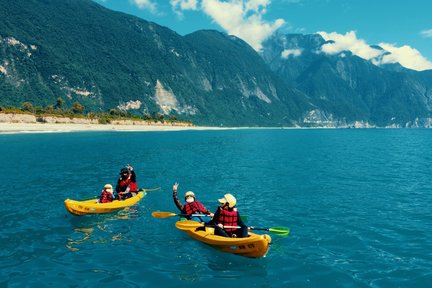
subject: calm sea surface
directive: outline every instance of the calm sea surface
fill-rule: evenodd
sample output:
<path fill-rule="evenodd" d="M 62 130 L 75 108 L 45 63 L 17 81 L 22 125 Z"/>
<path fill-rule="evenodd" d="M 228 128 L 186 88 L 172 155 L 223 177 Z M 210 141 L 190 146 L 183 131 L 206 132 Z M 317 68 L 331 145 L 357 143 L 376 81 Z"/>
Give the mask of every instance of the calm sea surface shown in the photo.
<path fill-rule="evenodd" d="M 431 287 L 432 276 L 432 130 L 389 130 L 381 129 L 311 130 L 246 130 L 159 132 L 115 132 L 36 134 L 0 134 L 0 194 L 2 198 L 0 212 L 0 287 L 200 287 L 379 287 Z M 171 187 L 176 180 L 181 194 L 191 189 L 210 210 L 215 210 L 222 195 L 229 192 L 237 196 L 239 212 L 248 215 L 248 225 L 263 227 L 289 227 L 292 233 L 287 237 L 272 235 L 273 243 L 266 258 L 250 259 L 219 252 L 194 240 L 175 228 L 175 218 L 159 219 L 150 217 L 153 211 L 177 211 L 171 196 Z M 105 183 L 115 184 L 119 169 L 130 163 L 136 170 L 139 186 L 143 188 L 161 187 L 160 191 L 149 192 L 139 204 L 129 209 L 106 215 L 74 217 L 65 210 L 63 202 L 66 198 L 83 199 L 97 195 Z"/>

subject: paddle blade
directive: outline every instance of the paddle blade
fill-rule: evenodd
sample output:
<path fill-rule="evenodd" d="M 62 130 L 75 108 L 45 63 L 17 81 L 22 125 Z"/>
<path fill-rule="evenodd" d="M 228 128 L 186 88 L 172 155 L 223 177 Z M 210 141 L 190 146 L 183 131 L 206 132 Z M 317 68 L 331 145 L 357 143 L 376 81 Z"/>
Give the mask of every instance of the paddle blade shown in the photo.
<path fill-rule="evenodd" d="M 166 218 L 176 216 L 178 215 L 175 213 L 169 212 L 165 212 L 155 211 L 154 213 L 153 211 L 151 215 L 156 218 Z"/>
<path fill-rule="evenodd" d="M 194 229 L 199 227 L 203 227 L 204 226 L 203 223 L 198 222 L 189 220 L 180 220 L 182 221 L 177 221 L 176 224 L 175 224 L 178 229 L 183 230 L 187 230 Z"/>
<path fill-rule="evenodd" d="M 269 228 L 269 232 L 271 232 L 277 234 L 281 236 L 287 236 L 290 232 L 291 231 L 287 228 L 283 227 L 272 227 L 274 228 Z"/>
<path fill-rule="evenodd" d="M 146 189 L 142 188 L 137 191 L 139 192 L 147 192 L 156 191 L 161 189 L 161 187 L 156 187 L 158 188 L 152 188 Z"/>

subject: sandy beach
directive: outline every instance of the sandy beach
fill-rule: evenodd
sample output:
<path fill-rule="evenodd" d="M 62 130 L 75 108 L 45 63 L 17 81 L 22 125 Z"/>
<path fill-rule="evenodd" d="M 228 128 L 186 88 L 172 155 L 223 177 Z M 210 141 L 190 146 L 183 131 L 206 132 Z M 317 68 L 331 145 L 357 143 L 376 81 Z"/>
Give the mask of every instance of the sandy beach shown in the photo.
<path fill-rule="evenodd" d="M 0 113 L 0 133 L 41 133 L 91 131 L 171 131 L 194 130 L 207 130 L 228 129 L 230 128 L 211 127 L 195 126 L 189 123 L 183 122 L 176 122 L 172 123 L 162 122 L 150 122 L 135 120 L 112 120 L 110 124 L 99 124 L 97 119 L 60 117 L 52 116 L 39 116 L 38 118 L 34 115 L 28 114 L 6 113 Z"/>
<path fill-rule="evenodd" d="M 0 123 L 0 133 L 43 133 L 66 132 L 74 132 L 97 131 L 171 131 L 194 130 L 210 130 L 225 129 L 223 128 L 214 127 L 192 126 L 168 125 L 123 125 L 101 124 L 87 124 L 43 123 Z"/>

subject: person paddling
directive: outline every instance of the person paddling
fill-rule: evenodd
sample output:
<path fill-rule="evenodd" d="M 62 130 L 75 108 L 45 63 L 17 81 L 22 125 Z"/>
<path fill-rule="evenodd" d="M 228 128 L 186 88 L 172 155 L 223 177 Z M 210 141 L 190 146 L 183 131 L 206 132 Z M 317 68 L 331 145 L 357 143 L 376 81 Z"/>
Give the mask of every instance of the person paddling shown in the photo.
<path fill-rule="evenodd" d="M 186 215 L 197 214 L 203 214 L 203 216 L 186 216 L 187 220 L 192 220 L 200 222 L 206 222 L 210 221 L 213 214 L 200 202 L 196 198 L 194 192 L 188 191 L 185 193 L 184 198 L 186 203 L 183 206 L 180 202 L 177 195 L 177 191 L 179 184 L 176 182 L 173 186 L 173 199 L 175 204 L 182 214 L 188 214 Z"/>
<path fill-rule="evenodd" d="M 248 227 L 244 224 L 236 207 L 236 199 L 233 195 L 228 193 L 229 194 L 225 194 L 223 198 L 219 199 L 220 205 L 214 215 L 213 219 L 206 224 L 206 226 L 214 226 L 215 230 L 215 235 L 227 237 L 238 238 L 236 237 L 243 238 L 248 237 Z"/>
<path fill-rule="evenodd" d="M 116 188 L 117 196 L 119 200 L 123 200 L 131 197 L 135 195 L 138 189 L 138 186 L 136 180 L 136 175 L 134 170 L 133 167 L 128 164 L 127 167 L 122 168 L 120 171 L 120 176 L 117 182 Z"/>

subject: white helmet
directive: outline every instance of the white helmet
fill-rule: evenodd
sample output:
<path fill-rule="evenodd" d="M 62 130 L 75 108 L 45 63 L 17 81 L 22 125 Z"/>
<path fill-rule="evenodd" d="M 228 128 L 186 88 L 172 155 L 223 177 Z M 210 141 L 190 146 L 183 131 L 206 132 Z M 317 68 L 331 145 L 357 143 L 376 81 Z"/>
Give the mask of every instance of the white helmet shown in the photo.
<path fill-rule="evenodd" d="M 195 198 L 195 196 L 194 192 L 190 191 L 187 191 L 184 196 L 186 198 L 190 196 L 194 198 Z"/>
<path fill-rule="evenodd" d="M 222 204 L 227 203 L 228 203 L 229 208 L 233 208 L 236 204 L 236 199 L 233 195 L 228 193 L 223 196 L 225 197 L 217 200 Z"/>

